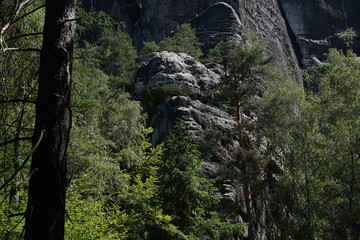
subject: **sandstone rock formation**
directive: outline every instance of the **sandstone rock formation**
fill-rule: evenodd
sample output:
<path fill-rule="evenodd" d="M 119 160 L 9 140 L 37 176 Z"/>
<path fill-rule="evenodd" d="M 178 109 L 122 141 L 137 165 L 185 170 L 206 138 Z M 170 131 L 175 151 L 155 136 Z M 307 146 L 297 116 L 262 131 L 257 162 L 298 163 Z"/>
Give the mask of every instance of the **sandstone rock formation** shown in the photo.
<path fill-rule="evenodd" d="M 218 41 L 225 39 L 233 39 L 250 32 L 256 32 L 269 40 L 271 52 L 276 56 L 279 67 L 295 66 L 304 59 L 315 56 L 320 60 L 330 47 L 341 47 L 341 42 L 337 34 L 349 27 L 353 27 L 359 34 L 360 24 L 358 20 L 360 13 L 360 2 L 356 0 L 262 0 L 253 1 L 243 0 L 137 0 L 83 0 L 84 7 L 88 9 L 93 8 L 106 11 L 115 18 L 126 23 L 128 30 L 137 46 L 141 46 L 142 41 L 159 41 L 173 32 L 177 25 L 190 21 L 197 29 L 200 39 L 204 39 L 205 47 L 211 47 Z M 358 40 L 354 47 L 358 54 L 360 51 L 360 44 Z"/>
<path fill-rule="evenodd" d="M 158 41 L 170 35 L 176 28 L 179 25 L 186 22 L 191 22 L 198 31 L 201 39 L 208 39 L 205 43 L 206 47 L 213 47 L 218 41 L 240 38 L 245 34 L 255 33 L 268 40 L 271 53 L 277 58 L 277 64 L 281 67 L 296 67 L 298 64 L 288 32 L 288 30 L 277 2 L 272 0 L 259 0 L 255 1 L 241 0 L 228 0 L 224 1 L 216 0 L 147 0 L 116 0 L 96 1 L 84 0 L 84 6 L 88 9 L 92 7 L 110 13 L 113 17 L 126 23 L 129 32 L 133 38 L 136 45 L 140 47 L 143 41 Z"/>
<path fill-rule="evenodd" d="M 221 41 L 231 40 L 235 41 L 239 41 L 241 38 L 243 26 L 238 15 L 232 7 L 224 2 L 220 2 L 215 4 L 211 6 L 199 15 L 194 18 L 190 20 L 191 25 L 196 29 L 197 35 L 199 39 L 203 44 L 203 50 L 205 51 L 212 48 Z"/>
<path fill-rule="evenodd" d="M 203 101 L 209 101 L 212 97 L 211 89 L 219 82 L 222 71 L 220 65 L 212 64 L 207 67 L 188 55 L 183 53 L 178 54 L 169 52 L 162 52 L 160 53 L 154 53 L 149 57 L 138 71 L 136 85 L 136 90 L 139 96 L 145 96 L 147 104 L 154 105 L 165 100 L 171 96 L 175 96 L 180 95 L 185 96 L 189 96 L 193 99 L 199 99 Z M 216 66 L 215 70 L 210 68 Z"/>
<path fill-rule="evenodd" d="M 183 120 L 199 143 L 207 130 L 215 130 L 221 133 L 222 138 L 217 140 L 218 146 L 212 150 L 211 157 L 204 164 L 203 174 L 208 176 L 216 175 L 219 180 L 219 189 L 222 195 L 222 206 L 219 211 L 223 219 L 239 222 L 243 222 L 247 215 L 244 203 L 244 195 L 240 179 L 244 177 L 236 164 L 236 156 L 239 146 L 236 132 L 237 124 L 229 114 L 212 103 L 212 90 L 219 81 L 223 71 L 221 66 L 214 64 L 204 65 L 186 54 L 178 53 L 161 52 L 152 54 L 138 70 L 135 84 L 136 92 L 145 104 L 150 117 L 151 126 L 155 129 L 151 139 L 153 144 L 163 142 L 168 132 L 179 118 Z M 267 194 L 263 192 L 253 196 L 254 208 L 253 212 L 257 239 L 274 239 L 281 234 L 274 220 L 273 212 L 269 211 L 269 202 L 264 200 L 272 197 Z M 254 161 L 253 166 L 261 176 L 260 182 L 266 190 L 272 175 L 271 171 L 266 169 L 268 165 L 275 163 L 265 161 L 260 164 Z M 254 143 L 259 154 L 266 151 L 267 145 L 266 139 L 248 132 L 247 137 L 248 141 Z M 243 115 L 249 122 L 257 120 Z"/>

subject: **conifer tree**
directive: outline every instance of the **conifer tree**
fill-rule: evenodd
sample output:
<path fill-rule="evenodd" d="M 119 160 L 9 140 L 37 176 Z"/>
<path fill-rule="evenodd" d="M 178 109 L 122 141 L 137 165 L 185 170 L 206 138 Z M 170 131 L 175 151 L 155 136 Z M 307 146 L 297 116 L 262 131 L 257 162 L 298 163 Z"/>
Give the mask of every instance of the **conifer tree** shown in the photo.
<path fill-rule="evenodd" d="M 202 177 L 198 176 L 201 166 L 201 162 L 200 153 L 197 149 L 184 123 L 178 122 L 170 132 L 164 146 L 165 150 L 160 166 L 160 196 L 163 201 L 165 214 L 166 213 L 174 217 L 174 223 L 182 229 L 188 228 L 194 224 L 195 217 L 204 215 L 211 207 L 220 200 L 214 193 L 216 189 L 212 186 L 213 182 Z"/>
<path fill-rule="evenodd" d="M 220 199 L 216 192 L 214 185 L 214 180 L 209 179 L 199 176 L 202 165 L 201 155 L 193 141 L 187 127 L 184 122 L 179 121 L 170 132 L 164 145 L 165 151 L 160 163 L 159 172 L 160 187 L 159 185 L 159 195 L 162 201 L 164 212 L 172 217 L 174 225 L 176 226 L 191 239 L 201 240 L 205 239 L 230 240 L 234 240 L 243 235 L 244 224 L 221 221 L 214 210 Z"/>
<path fill-rule="evenodd" d="M 160 51 L 165 51 L 179 53 L 187 53 L 191 56 L 195 58 L 199 58 L 202 54 L 201 48 L 201 44 L 198 39 L 194 28 L 192 28 L 190 24 L 183 24 L 178 26 L 177 26 L 176 30 L 174 34 L 165 38 L 158 43 L 152 42 L 145 42 L 144 47 L 142 51 L 142 58 L 146 58 L 150 53 Z"/>
<path fill-rule="evenodd" d="M 221 62 L 225 69 L 225 74 L 218 85 L 217 92 L 219 101 L 227 104 L 235 109 L 235 114 L 234 118 L 238 125 L 238 136 L 240 148 L 238 150 L 236 160 L 236 166 L 240 169 L 244 176 L 244 193 L 247 215 L 246 221 L 249 223 L 248 232 L 248 239 L 255 239 L 254 232 L 254 226 L 252 201 L 250 183 L 250 175 L 249 166 L 252 159 L 254 147 L 245 141 L 245 133 L 253 130 L 251 126 L 242 116 L 245 111 L 249 113 L 249 104 L 251 100 L 257 93 L 261 85 L 262 78 L 272 79 L 274 68 L 271 64 L 272 56 L 267 54 L 266 49 L 266 44 L 262 44 L 256 37 L 251 38 L 247 37 L 241 43 L 231 42 L 222 42 L 209 52 L 209 59 Z"/>

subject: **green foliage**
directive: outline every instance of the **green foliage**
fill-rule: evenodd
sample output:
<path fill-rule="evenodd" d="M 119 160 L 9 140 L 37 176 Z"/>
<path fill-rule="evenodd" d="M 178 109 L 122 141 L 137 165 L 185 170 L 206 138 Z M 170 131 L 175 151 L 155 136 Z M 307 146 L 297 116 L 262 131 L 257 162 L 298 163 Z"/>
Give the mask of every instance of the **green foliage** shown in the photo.
<path fill-rule="evenodd" d="M 136 62 L 137 60 L 137 53 L 135 48 L 132 44 L 131 38 L 125 33 L 120 31 L 114 32 L 110 31 L 106 31 L 102 37 L 98 40 L 96 44 L 98 47 L 97 52 L 97 56 L 100 61 L 101 68 L 106 74 L 110 76 L 110 81 L 111 87 L 115 89 L 119 89 L 123 87 L 132 83 L 134 78 L 135 71 L 137 66 Z"/>
<path fill-rule="evenodd" d="M 254 110 L 252 104 L 256 96 L 259 96 L 267 81 L 274 79 L 275 67 L 271 63 L 273 57 L 268 55 L 266 51 L 267 45 L 261 42 L 255 37 L 247 37 L 241 42 L 221 42 L 213 49 L 209 51 L 208 57 L 210 61 L 219 61 L 224 67 L 225 73 L 218 85 L 216 89 L 215 96 L 220 103 L 224 103 L 233 108 L 234 119 L 237 123 L 237 127 L 239 147 L 236 151 L 236 156 L 231 163 L 241 172 L 241 176 L 234 171 L 232 180 L 240 180 L 243 184 L 244 200 L 248 225 L 248 239 L 255 239 L 254 226 L 254 217 L 252 203 L 252 195 L 261 192 L 261 171 L 256 170 L 264 160 L 263 152 L 259 146 L 261 143 L 257 140 L 246 141 L 246 138 L 252 135 L 258 137 L 260 134 L 256 131 L 258 126 L 257 121 L 251 121 L 250 118 L 243 117 L 244 113 L 250 115 Z"/>
<path fill-rule="evenodd" d="M 69 179 L 71 183 L 68 192 L 68 212 L 72 220 L 67 220 L 66 239 L 73 239 L 83 238 L 90 239 L 158 239 L 157 235 L 180 240 L 183 234 L 171 223 L 171 217 L 163 213 L 161 203 L 158 196 L 158 175 L 157 165 L 162 152 L 161 145 L 153 149 L 146 136 L 152 131 L 145 129 L 145 117 L 141 112 L 140 102 L 130 100 L 130 95 L 122 89 L 125 81 L 132 81 L 132 73 L 135 68 L 136 53 L 129 38 L 125 33 L 107 29 L 102 29 L 102 35 L 97 42 L 93 44 L 85 43 L 83 47 L 76 49 L 76 54 L 82 56 L 74 61 L 74 80 L 72 104 L 73 114 L 73 125 L 71 139 L 69 147 Z"/>
<path fill-rule="evenodd" d="M 294 81 L 292 81 L 286 78 L 279 78 L 278 81 L 272 83 L 263 95 L 260 101 L 253 101 L 259 121 L 259 127 L 266 132 L 266 136 L 270 138 L 273 144 L 279 146 L 288 142 L 290 131 L 283 132 L 283 129 L 289 129 L 298 128 L 297 123 L 300 113 L 301 115 L 300 109 L 304 108 L 305 100 L 305 93 L 302 85 Z M 284 134 L 279 134 L 281 132 Z"/>
<path fill-rule="evenodd" d="M 124 30 L 124 24 L 120 22 L 117 22 L 104 12 L 99 12 L 95 11 L 85 12 L 83 9 L 79 8 L 77 14 L 80 20 L 77 24 L 78 44 L 82 49 L 78 54 L 82 57 L 89 58 L 94 62 L 96 62 L 98 68 L 107 75 L 109 76 L 109 81 L 108 83 L 112 89 L 121 89 L 133 83 L 134 74 L 137 66 L 138 55 L 135 48 L 130 37 Z M 83 40 L 89 40 L 91 44 Z M 90 52 L 91 56 L 87 56 Z"/>
<path fill-rule="evenodd" d="M 242 234 L 243 224 L 234 224 L 227 222 L 222 222 L 213 211 L 214 207 L 218 204 L 220 199 L 216 192 L 214 185 L 214 180 L 207 179 L 198 175 L 202 165 L 202 160 L 195 144 L 184 123 L 178 122 L 170 132 L 165 143 L 165 152 L 159 167 L 160 175 L 160 185 L 159 194 L 162 200 L 164 208 L 164 212 L 173 217 L 173 222 L 181 230 L 188 235 L 190 239 L 235 239 Z"/>
<path fill-rule="evenodd" d="M 354 41 L 354 39 L 357 35 L 356 36 L 356 31 L 351 27 L 343 31 L 344 32 L 339 33 L 340 39 L 341 39 L 343 43 L 346 47 L 348 49 L 353 45 Z"/>
<path fill-rule="evenodd" d="M 210 212 L 208 217 L 204 218 L 198 217 L 197 220 L 197 224 L 191 227 L 190 228 L 190 239 L 199 240 L 216 240 L 214 239 L 223 240 L 235 240 L 240 238 L 238 237 L 243 235 L 245 227 L 245 224 L 225 222 L 220 220 L 215 212 Z"/>
<path fill-rule="evenodd" d="M 3 202 L 0 206 L 0 238 L 5 240 L 10 239 L 19 239 L 22 235 L 24 224 L 24 217 L 21 213 L 25 212 L 26 206 L 26 191 L 23 188 L 19 194 L 23 199 L 19 199 L 18 201 L 13 201 L 15 200 Z M 2 201 L 4 196 L 1 193 Z"/>
<path fill-rule="evenodd" d="M 224 134 L 220 131 L 213 129 L 205 129 L 204 134 L 199 143 L 199 151 L 201 152 L 202 158 L 203 159 L 207 161 L 210 161 L 212 156 L 218 152 L 219 148 L 219 142 L 222 138 Z"/>
<path fill-rule="evenodd" d="M 66 235 L 65 239 L 69 240 L 86 239 L 92 240 L 93 239 L 102 239 L 106 240 L 111 239 L 125 239 L 125 237 L 127 230 L 124 225 L 127 215 L 119 210 L 103 207 L 106 205 L 103 200 L 96 200 L 89 196 L 85 198 L 78 193 L 79 189 L 73 189 L 67 193 L 67 201 L 69 216 L 65 226 Z"/>
<path fill-rule="evenodd" d="M 331 50 L 326 64 L 309 69 L 305 78 L 317 87 L 304 93 L 301 89 L 292 83 L 283 82 L 270 88 L 261 100 L 263 104 L 261 108 L 264 114 L 262 118 L 272 117 L 273 123 L 266 130 L 271 141 L 275 156 L 283 160 L 287 171 L 281 177 L 281 186 L 277 190 L 280 196 L 284 196 L 284 202 L 289 204 L 289 210 L 299 217 L 294 235 L 296 239 L 358 239 L 360 235 L 359 230 L 359 201 L 360 197 L 359 174 L 360 169 L 359 140 L 360 120 L 359 116 L 360 104 L 360 88 L 358 76 L 360 76 L 360 62 L 356 59 L 356 55 L 349 50 L 345 55 L 342 51 Z"/>
<path fill-rule="evenodd" d="M 182 24 L 177 27 L 175 32 L 173 36 L 170 36 L 162 40 L 157 44 L 154 42 L 144 43 L 144 47 L 141 55 L 145 58 L 151 53 L 157 51 L 165 51 L 179 53 L 187 53 L 195 58 L 199 58 L 202 54 L 201 48 L 201 44 L 196 36 L 196 32 L 191 26 L 190 24 Z"/>
<path fill-rule="evenodd" d="M 157 44 L 153 41 L 149 42 L 144 42 L 143 45 L 144 43 L 143 49 L 142 49 L 140 58 L 143 60 L 144 60 L 148 57 L 149 57 L 151 53 L 156 52 L 157 52 L 161 51 L 159 45 Z"/>
<path fill-rule="evenodd" d="M 198 176 L 201 166 L 201 161 L 200 154 L 187 130 L 186 126 L 182 123 L 178 123 L 169 134 L 165 146 L 165 152 L 160 167 L 160 195 L 164 203 L 164 211 L 174 217 L 174 223 L 184 229 L 194 224 L 194 217 L 199 216 L 203 216 L 208 209 L 219 201 L 219 197 L 214 194 L 216 189 L 213 186 L 213 181 Z"/>
<path fill-rule="evenodd" d="M 196 36 L 195 30 L 189 25 L 191 24 L 181 24 L 183 25 L 179 25 L 176 29 L 176 33 L 173 36 L 166 38 L 158 43 L 159 46 L 161 50 L 165 51 L 181 53 L 182 52 L 188 53 L 190 55 L 195 58 L 199 58 L 202 54 L 200 47 L 201 45 L 198 40 Z"/>
<path fill-rule="evenodd" d="M 44 16 L 44 10 L 40 9 L 28 15 L 25 15 L 42 5 L 41 1 L 33 1 L 25 7 L 21 9 L 17 16 L 15 13 L 19 5 L 12 1 L 5 0 L 0 2 L 0 29 L 4 30 L 0 36 L 0 133 L 0 184 L 1 188 L 0 195 L 0 239 L 20 239 L 23 230 L 24 222 L 24 217 L 22 213 L 25 211 L 26 201 L 29 163 L 25 161 L 27 160 L 32 148 L 30 138 L 32 134 L 35 116 L 35 106 L 32 102 L 36 97 L 37 76 L 39 63 L 39 55 L 35 52 L 21 52 L 7 51 L 7 48 L 39 48 L 41 45 L 41 35 L 35 35 L 34 33 L 42 32 L 42 23 Z M 13 20 L 19 18 L 18 22 Z M 23 167 L 20 166 L 24 163 Z"/>
<path fill-rule="evenodd" d="M 322 133 L 326 136 L 327 152 L 326 158 L 332 168 L 329 172 L 329 179 L 335 183 L 333 186 L 338 189 L 338 193 L 342 198 L 330 195 L 333 200 L 328 202 L 338 209 L 345 209 L 346 215 L 339 213 L 334 209 L 333 214 L 327 217 L 333 217 L 338 224 L 334 234 L 338 234 L 338 237 L 352 239 L 356 239 L 360 237 L 359 224 L 360 200 L 360 180 L 359 176 L 360 168 L 360 150 L 359 146 L 360 134 L 360 84 L 359 80 L 360 72 L 360 63 L 353 52 L 349 51 L 345 54 L 334 49 L 330 52 L 324 72 L 318 77 L 319 91 L 318 96 L 321 106 Z M 322 204 L 326 204 L 322 199 L 318 199 Z"/>
<path fill-rule="evenodd" d="M 248 37 L 242 43 L 230 42 L 222 42 L 209 52 L 209 59 L 213 61 L 217 61 L 224 65 L 226 73 L 218 87 L 218 94 L 219 100 L 229 103 L 231 106 L 236 107 L 240 101 L 245 106 L 249 99 L 256 94 L 257 91 L 261 84 L 260 78 L 265 78 L 269 79 L 273 78 L 275 69 L 271 64 L 272 60 L 272 56 L 267 54 L 266 49 L 267 45 L 260 42 L 257 38 L 253 37 L 252 38 Z"/>
<path fill-rule="evenodd" d="M 76 15 L 79 20 L 76 25 L 77 39 L 81 44 L 84 39 L 90 40 L 91 42 L 95 42 L 102 36 L 104 32 L 109 31 L 121 32 L 124 28 L 124 24 L 116 21 L 109 16 L 109 15 L 102 11 L 96 11 L 92 10 L 87 12 L 82 8 L 78 7 L 76 10 Z"/>

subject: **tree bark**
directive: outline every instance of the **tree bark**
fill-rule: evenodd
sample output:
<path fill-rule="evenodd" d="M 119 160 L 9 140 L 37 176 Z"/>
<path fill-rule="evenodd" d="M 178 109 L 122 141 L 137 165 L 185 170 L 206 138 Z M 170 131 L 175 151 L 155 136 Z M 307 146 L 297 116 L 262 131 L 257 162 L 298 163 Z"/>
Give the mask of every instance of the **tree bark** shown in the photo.
<path fill-rule="evenodd" d="M 25 240 L 57 240 L 64 239 L 65 200 L 66 186 L 66 153 L 69 137 L 71 123 L 70 100 L 71 74 L 71 66 L 75 11 L 75 0 L 46 0 L 46 9 L 43 36 L 43 43 L 40 57 L 39 82 L 38 94 L 36 104 L 36 117 L 33 141 L 34 145 L 41 137 L 42 133 L 44 133 L 42 140 L 32 155 L 29 188 L 28 203 L 26 212 L 25 235 Z"/>
<path fill-rule="evenodd" d="M 239 168 L 242 172 L 245 177 L 245 179 L 243 183 L 244 195 L 245 204 L 247 213 L 247 217 L 246 221 L 248 222 L 248 234 L 246 239 L 250 240 L 254 240 L 255 238 L 253 213 L 251 192 L 249 180 L 248 161 L 248 152 L 249 150 L 245 143 L 244 138 L 244 130 L 242 125 L 241 112 L 241 105 L 239 100 L 236 107 L 236 114 L 235 119 L 238 123 L 240 125 L 239 134 L 239 141 L 240 149 L 238 159 L 239 163 Z"/>

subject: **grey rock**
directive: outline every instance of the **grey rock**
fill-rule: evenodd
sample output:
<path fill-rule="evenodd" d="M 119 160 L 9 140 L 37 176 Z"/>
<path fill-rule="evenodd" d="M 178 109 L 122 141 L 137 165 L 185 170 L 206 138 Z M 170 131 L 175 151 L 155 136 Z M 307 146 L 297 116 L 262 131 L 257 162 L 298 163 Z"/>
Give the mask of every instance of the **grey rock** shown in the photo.
<path fill-rule="evenodd" d="M 149 105 L 154 106 L 170 97 L 179 95 L 184 96 L 189 96 L 193 99 L 200 99 L 203 101 L 208 101 L 212 99 L 212 90 L 220 80 L 222 71 L 221 65 L 204 65 L 185 53 L 175 53 L 163 51 L 165 52 L 153 53 L 138 70 L 135 84 L 136 92 L 142 99 L 146 100 Z"/>
<path fill-rule="evenodd" d="M 187 54 L 180 54 L 165 52 L 159 52 L 150 56 L 138 71 L 135 86 L 136 90 L 145 103 L 151 103 L 148 109 L 151 127 L 155 128 L 150 141 L 155 145 L 164 141 L 169 131 L 179 119 L 186 123 L 196 142 L 200 143 L 206 131 L 210 129 L 221 132 L 222 138 L 217 140 L 218 146 L 211 151 L 211 157 L 204 162 L 201 174 L 205 176 L 215 176 L 218 180 L 218 189 L 222 200 L 219 210 L 219 215 L 225 220 L 236 222 L 243 222 L 246 217 L 246 210 L 243 187 L 241 180 L 244 176 L 238 167 L 236 156 L 239 149 L 237 124 L 231 115 L 208 100 L 212 89 L 223 73 L 220 65 L 205 65 L 195 60 Z M 268 204 L 261 195 L 254 196 L 253 200 L 254 206 L 254 216 L 257 239 L 274 239 L 269 236 L 279 236 L 279 231 L 272 219 L 272 213 L 267 210 Z M 272 172 L 277 173 L 279 169 L 276 162 L 271 160 L 260 163 L 255 161 L 248 167 L 253 171 L 259 173 L 259 184 L 267 185 L 269 181 L 266 176 L 273 176 Z M 263 137 L 250 131 L 245 131 L 245 142 L 254 148 L 259 156 L 267 151 L 268 141 Z M 242 115 L 243 121 L 247 121 L 250 126 L 258 120 L 255 115 Z M 254 159 L 258 158 L 254 154 Z"/>
<path fill-rule="evenodd" d="M 319 60 L 316 56 L 312 55 L 308 57 L 304 57 L 302 61 L 303 67 L 305 68 L 313 66 L 323 65 L 324 63 Z"/>
<path fill-rule="evenodd" d="M 241 36 L 242 24 L 237 14 L 233 8 L 229 4 L 222 2 L 213 5 L 203 12 L 198 16 L 190 20 L 190 24 L 196 29 L 198 38 L 203 45 L 203 49 L 205 52 L 210 49 L 214 47 L 221 41 L 238 41 L 242 38 Z"/>
<path fill-rule="evenodd" d="M 328 51 L 329 47 L 333 47 L 340 48 L 344 47 L 339 38 L 338 33 L 343 31 L 349 27 L 353 27 L 358 34 L 360 31 L 360 24 L 359 20 L 360 12 L 360 1 L 356 0 L 283 0 L 279 0 L 280 4 L 283 9 L 284 14 L 290 27 L 296 38 L 297 43 L 300 49 L 302 57 L 307 58 L 311 55 L 314 55 L 321 60 L 322 55 Z M 357 38 L 354 47 L 356 52 L 360 53 L 360 47 L 359 38 Z"/>
<path fill-rule="evenodd" d="M 128 30 L 133 39 L 135 44 L 140 48 L 143 41 L 159 41 L 168 36 L 175 31 L 177 26 L 190 21 L 198 30 L 200 39 L 204 41 L 206 50 L 221 40 L 235 39 L 246 34 L 259 34 L 261 38 L 269 40 L 269 51 L 276 57 L 278 66 L 282 68 L 289 67 L 297 67 L 298 63 L 286 25 L 277 2 L 273 0 L 259 0 L 255 1 L 241 0 L 145 0 L 107 0 L 103 1 L 95 0 L 84 0 L 84 5 L 88 8 L 94 7 L 96 9 L 105 11 L 109 13 L 116 19 L 125 22 Z M 300 73 L 296 75 L 297 79 L 301 79 Z M 222 31 L 218 33 L 214 31 Z"/>
<path fill-rule="evenodd" d="M 215 107 L 205 104 L 198 100 L 194 100 L 189 97 L 183 96 L 174 96 L 159 105 L 156 110 L 151 120 L 152 126 L 155 130 L 152 140 L 153 143 L 159 143 L 164 140 L 169 130 L 178 119 L 182 119 L 194 134 L 195 138 L 199 138 L 205 129 L 214 129 L 220 131 L 224 134 L 232 134 L 237 124 L 232 119 L 230 115 L 223 111 Z M 235 141 L 236 138 L 234 136 L 234 142 L 231 143 L 231 146 L 226 147 L 232 152 L 238 145 Z M 225 155 L 229 156 L 232 154 L 228 153 Z"/>

